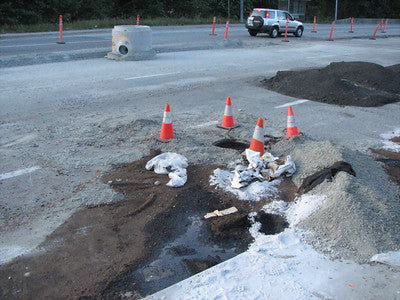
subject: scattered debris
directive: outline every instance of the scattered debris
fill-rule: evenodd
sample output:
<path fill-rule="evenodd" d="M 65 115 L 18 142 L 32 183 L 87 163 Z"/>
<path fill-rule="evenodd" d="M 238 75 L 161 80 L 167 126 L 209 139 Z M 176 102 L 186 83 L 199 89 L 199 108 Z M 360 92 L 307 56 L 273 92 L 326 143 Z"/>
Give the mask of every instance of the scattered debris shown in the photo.
<path fill-rule="evenodd" d="M 154 172 L 158 174 L 167 174 L 171 180 L 167 183 L 167 186 L 176 187 L 181 187 L 186 183 L 187 179 L 187 174 L 186 169 L 188 165 L 186 157 L 179 154 L 170 152 L 166 152 L 159 155 L 155 157 L 148 161 L 145 167 L 148 171 L 154 168 Z"/>
<path fill-rule="evenodd" d="M 216 169 L 210 179 L 210 184 L 226 190 L 237 195 L 240 199 L 258 201 L 262 198 L 263 194 L 268 195 L 277 192 L 275 184 L 280 182 L 269 182 L 283 175 L 292 176 L 296 169 L 295 165 L 290 156 L 287 156 L 285 161 L 279 160 L 279 158 L 274 156 L 266 151 L 262 157 L 260 157 L 260 153 L 246 148 L 245 152 L 248 163 L 248 166 L 243 165 L 242 161 L 238 161 L 233 172 L 225 171 L 220 169 Z"/>
<path fill-rule="evenodd" d="M 239 189 L 231 187 L 231 183 L 233 179 L 234 174 L 230 171 L 224 170 L 217 168 L 210 177 L 210 185 L 215 186 L 230 193 L 237 196 L 239 200 L 255 201 L 259 201 L 263 199 L 277 195 L 279 191 L 277 187 L 278 187 L 280 183 L 280 179 L 275 180 L 270 182 L 266 181 L 256 181 L 251 183 L 247 186 Z"/>
<path fill-rule="evenodd" d="M 203 217 L 206 219 L 214 217 L 219 217 L 227 215 L 238 212 L 238 209 L 235 207 L 231 207 L 222 211 L 216 210 L 210 213 L 208 213 Z"/>
<path fill-rule="evenodd" d="M 279 157 L 274 157 L 271 153 L 265 152 L 261 158 L 258 152 L 247 149 L 245 150 L 246 157 L 249 163 L 248 167 L 246 168 L 242 165 L 237 165 L 234 172 L 234 176 L 232 180 L 231 186 L 234 188 L 240 188 L 244 187 L 248 185 L 255 180 L 264 181 L 264 180 L 271 181 L 275 179 L 284 174 L 287 176 L 291 176 L 295 172 L 296 168 L 290 156 L 287 156 L 285 161 L 279 160 Z"/>

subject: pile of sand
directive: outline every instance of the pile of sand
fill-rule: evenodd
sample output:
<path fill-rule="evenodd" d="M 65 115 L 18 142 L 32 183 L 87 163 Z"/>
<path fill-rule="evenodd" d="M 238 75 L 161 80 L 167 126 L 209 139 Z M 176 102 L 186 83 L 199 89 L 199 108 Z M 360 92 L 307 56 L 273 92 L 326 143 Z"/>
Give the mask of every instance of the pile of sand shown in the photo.
<path fill-rule="evenodd" d="M 400 210 L 399 189 L 388 177 L 378 162 L 374 161 L 370 156 L 344 148 L 337 147 L 327 141 L 315 141 L 303 136 L 279 142 L 272 147 L 271 152 L 277 155 L 290 153 L 295 161 L 298 171 L 293 179 L 298 188 L 301 184 L 303 179 L 324 168 L 331 166 L 334 162 L 343 160 L 351 164 L 356 173 L 356 177 L 344 172 L 338 172 L 331 181 L 325 181 L 306 194 L 313 195 L 327 195 L 327 200 L 321 209 L 317 211 L 298 225 L 310 233 L 307 237 L 308 242 L 321 251 L 330 254 L 334 257 L 353 259 L 358 262 L 367 262 L 374 254 L 391 250 L 398 250 L 400 246 L 400 217 L 398 213 Z"/>

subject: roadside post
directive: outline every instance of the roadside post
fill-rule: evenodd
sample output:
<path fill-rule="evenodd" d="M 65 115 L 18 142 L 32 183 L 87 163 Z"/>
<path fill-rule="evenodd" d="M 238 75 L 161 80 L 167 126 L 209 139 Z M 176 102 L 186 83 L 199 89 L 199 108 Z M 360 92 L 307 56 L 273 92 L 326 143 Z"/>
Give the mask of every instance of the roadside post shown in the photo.
<path fill-rule="evenodd" d="M 382 18 L 380 23 L 378 24 L 380 24 L 379 29 L 379 30 L 383 31 L 384 23 L 384 19 Z"/>
<path fill-rule="evenodd" d="M 139 26 L 140 24 L 140 16 L 141 15 L 137 14 L 136 19 L 136 26 Z"/>
<path fill-rule="evenodd" d="M 316 18 L 317 20 L 316 16 L 314 16 L 313 27 L 311 32 L 316 33 L 317 32 L 316 27 L 317 23 L 316 22 Z"/>
<path fill-rule="evenodd" d="M 376 39 L 376 34 L 378 30 L 379 26 L 380 28 L 380 23 L 378 22 L 372 35 L 369 39 L 374 40 Z"/>
<path fill-rule="evenodd" d="M 217 20 L 216 16 L 213 17 L 212 28 L 210 36 L 211 35 L 217 35 L 215 34 L 216 24 L 216 18 Z"/>
<path fill-rule="evenodd" d="M 62 15 L 59 15 L 59 42 L 58 40 L 57 44 L 65 44 L 65 42 L 63 40 L 63 20 Z"/>
<path fill-rule="evenodd" d="M 224 39 L 227 40 L 229 35 L 229 25 L 230 21 L 226 21 L 225 33 L 224 34 Z"/>
<path fill-rule="evenodd" d="M 350 24 L 350 28 L 349 33 L 354 33 L 354 17 L 351 17 Z"/>
<path fill-rule="evenodd" d="M 386 33 L 386 29 L 388 24 L 389 18 L 387 18 L 384 24 L 383 28 L 381 32 L 384 33 Z"/>
<path fill-rule="evenodd" d="M 328 41 L 333 41 L 333 32 L 334 34 L 335 21 L 333 21 L 330 29 L 330 32 Z"/>
<path fill-rule="evenodd" d="M 287 17 L 286 19 L 286 23 L 285 30 L 284 39 L 281 41 L 285 42 L 289 42 L 288 37 L 288 29 L 289 21 Z"/>

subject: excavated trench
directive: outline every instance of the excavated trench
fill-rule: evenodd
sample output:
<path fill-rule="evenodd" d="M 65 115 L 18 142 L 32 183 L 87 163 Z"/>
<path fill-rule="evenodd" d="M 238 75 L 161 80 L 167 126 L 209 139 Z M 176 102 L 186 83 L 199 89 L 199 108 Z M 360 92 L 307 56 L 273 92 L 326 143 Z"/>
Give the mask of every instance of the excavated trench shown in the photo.
<path fill-rule="evenodd" d="M 252 225 L 247 215 L 252 211 L 258 211 L 266 201 L 257 203 L 238 200 L 233 196 L 209 187 L 208 177 L 217 166 L 200 165 L 193 168 L 188 168 L 189 176 L 196 184 L 187 183 L 177 194 L 171 206 L 146 225 L 145 230 L 150 237 L 146 244 L 147 256 L 137 264 L 123 272 L 102 291 L 102 297 L 115 298 L 124 297 L 124 295 L 135 295 L 139 297 L 149 295 L 235 256 L 247 249 L 252 240 L 248 229 Z M 268 214 L 257 217 L 257 221 L 261 223 L 261 231 L 270 234 L 280 233 L 287 224 L 278 216 Z M 202 217 L 207 213 L 217 209 L 221 210 L 233 206 L 237 207 L 240 212 L 230 215 L 208 219 Z M 129 198 L 133 191 L 127 192 L 127 188 L 119 191 Z M 110 174 L 107 179 L 115 177 L 125 177 L 120 174 Z M 131 171 L 120 169 L 126 176 Z M 293 189 L 291 197 L 295 194 Z"/>
<path fill-rule="evenodd" d="M 71 298 L 90 299 L 94 298 L 115 299 L 130 297 L 138 298 L 153 293 L 234 256 L 246 250 L 253 239 L 248 230 L 251 225 L 248 216 L 250 212 L 259 212 L 269 199 L 257 202 L 238 200 L 235 196 L 210 186 L 209 177 L 218 166 L 212 165 L 192 165 L 187 168 L 188 182 L 181 188 L 166 187 L 169 177 L 145 170 L 145 163 L 160 152 L 153 151 L 149 156 L 134 162 L 114 166 L 112 172 L 103 176 L 103 181 L 124 197 L 118 202 L 87 207 L 75 213 L 63 224 L 54 231 L 40 246 L 41 251 L 32 256 L 23 256 L 0 268 L 0 295 L 5 299 L 17 299 Z M 280 232 L 285 224 L 279 217 L 260 215 L 257 220 L 262 223 L 262 230 L 269 234 Z M 281 199 L 292 202 L 296 189 L 290 180 L 284 180 L 281 185 Z M 204 215 L 215 210 L 223 210 L 233 206 L 239 211 L 227 216 L 204 219 Z"/>

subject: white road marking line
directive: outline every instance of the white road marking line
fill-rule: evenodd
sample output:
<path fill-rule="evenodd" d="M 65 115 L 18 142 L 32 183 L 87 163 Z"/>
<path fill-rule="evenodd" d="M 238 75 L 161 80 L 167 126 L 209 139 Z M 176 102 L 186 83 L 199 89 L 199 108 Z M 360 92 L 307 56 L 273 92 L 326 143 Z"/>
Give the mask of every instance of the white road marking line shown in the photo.
<path fill-rule="evenodd" d="M 276 108 L 282 108 L 295 105 L 301 104 L 307 102 L 311 101 L 309 100 L 305 100 L 306 99 L 302 100 L 298 100 L 293 102 L 287 103 L 279 106 L 273 107 Z"/>
<path fill-rule="evenodd" d="M 174 75 L 181 73 L 179 72 L 175 73 L 169 73 L 157 74 L 141 76 L 135 77 L 126 78 L 123 80 L 130 80 L 146 78 L 157 77 L 161 76 Z"/>
<path fill-rule="evenodd" d="M 42 168 L 39 166 L 35 166 L 29 168 L 17 170 L 12 172 L 1 174 L 0 175 L 0 180 L 8 179 L 14 177 L 19 176 L 21 175 L 30 173 L 40 169 Z"/>
<path fill-rule="evenodd" d="M 209 126 L 213 126 L 214 124 L 214 126 L 218 124 L 218 121 L 212 121 L 204 123 L 198 125 L 188 126 L 190 128 L 201 128 Z"/>

